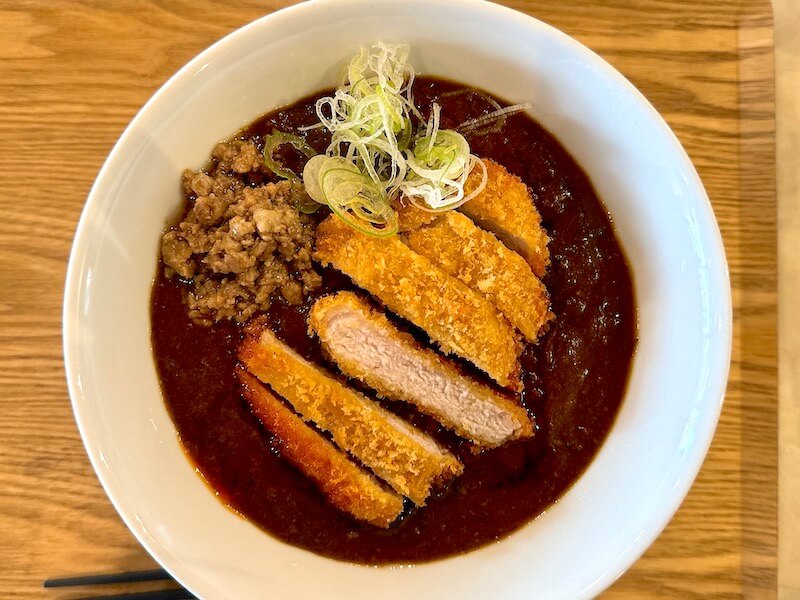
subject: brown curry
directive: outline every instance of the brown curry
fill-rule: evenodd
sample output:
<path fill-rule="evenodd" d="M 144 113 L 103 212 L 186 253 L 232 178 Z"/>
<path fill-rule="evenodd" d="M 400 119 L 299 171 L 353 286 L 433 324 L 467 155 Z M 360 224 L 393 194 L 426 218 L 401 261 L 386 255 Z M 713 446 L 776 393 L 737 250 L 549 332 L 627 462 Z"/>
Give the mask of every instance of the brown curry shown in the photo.
<path fill-rule="evenodd" d="M 408 506 L 404 518 L 386 530 L 359 523 L 330 506 L 309 480 L 277 454 L 271 439 L 241 397 L 234 371 L 242 327 L 231 320 L 202 325 L 189 318 L 183 282 L 165 278 L 160 264 L 152 295 L 152 342 L 164 397 L 186 451 L 212 489 L 234 510 L 279 539 L 326 556 L 363 563 L 423 562 L 460 553 L 494 542 L 529 522 L 565 493 L 591 462 L 612 427 L 624 395 L 636 341 L 636 315 L 630 271 L 606 210 L 585 173 L 552 135 L 527 115 L 510 116 L 498 131 L 468 139 L 474 154 L 498 162 L 528 185 L 549 235 L 552 263 L 543 281 L 550 292 L 555 319 L 538 345 L 528 345 L 521 356 L 524 390 L 520 400 L 536 420 L 535 436 L 475 455 L 466 442 L 402 403 L 382 403 L 450 449 L 465 464 L 464 474 L 433 495 L 422 509 Z M 292 303 L 279 294 L 265 313 L 274 332 L 305 358 L 326 365 L 317 340 L 307 336 L 306 316 L 315 299 L 334 290 L 355 289 L 347 277 L 330 269 L 320 269 L 322 283 Z M 328 144 L 323 131 L 302 132 L 298 128 L 315 123 L 314 96 L 268 114 L 251 124 L 235 137 L 261 147 L 264 136 L 275 129 L 305 136 L 313 147 L 321 151 Z M 455 127 L 481 110 L 482 97 L 446 80 L 420 77 L 414 87 L 417 106 L 425 107 L 437 100 L 442 105 L 443 127 Z M 463 370 L 489 384 L 487 377 L 463 362 Z M 286 153 L 286 162 L 303 158 Z M 260 176 L 246 185 L 262 185 Z M 424 340 L 424 335 L 410 327 L 411 332 Z"/>

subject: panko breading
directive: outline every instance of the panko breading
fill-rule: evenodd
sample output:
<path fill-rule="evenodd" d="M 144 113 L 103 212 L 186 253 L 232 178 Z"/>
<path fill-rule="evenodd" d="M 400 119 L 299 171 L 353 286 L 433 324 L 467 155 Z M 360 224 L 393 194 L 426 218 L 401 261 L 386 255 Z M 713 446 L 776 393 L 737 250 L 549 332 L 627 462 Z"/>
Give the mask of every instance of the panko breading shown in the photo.
<path fill-rule="evenodd" d="M 495 447 L 514 439 L 529 437 L 533 434 L 532 423 L 525 409 L 487 387 L 461 374 L 451 363 L 420 344 L 410 335 L 399 330 L 383 315 L 351 292 L 341 292 L 320 299 L 313 306 L 309 316 L 309 328 L 318 336 L 324 349 L 344 374 L 366 383 L 384 398 L 408 402 L 465 438 L 482 447 Z"/>
<path fill-rule="evenodd" d="M 545 273 L 550 261 L 548 245 L 550 239 L 541 224 L 541 218 L 526 185 L 516 176 L 508 172 L 504 167 L 493 161 L 484 158 L 488 178 L 486 187 L 478 195 L 462 205 L 459 209 L 481 227 L 492 232 L 511 249 L 519 253 L 528 263 L 536 276 L 541 278 Z M 473 170 L 466 183 L 464 190 L 468 193 L 476 188 L 480 180 L 479 174 Z"/>
<path fill-rule="evenodd" d="M 263 320 L 257 320 L 248 326 L 245 338 L 239 348 L 239 358 L 249 371 L 290 403 L 303 419 L 315 423 L 320 430 L 329 431 L 335 444 L 351 454 L 399 493 L 410 498 L 417 505 L 423 505 L 433 487 L 460 474 L 464 468 L 460 462 L 431 438 L 413 427 L 372 400 L 342 384 L 320 368 L 304 359 L 278 339 L 266 326 Z"/>
<path fill-rule="evenodd" d="M 439 213 L 422 210 L 414 205 L 402 198 L 392 204 L 398 214 L 398 225 L 400 233 L 413 230 L 430 223 L 442 215 Z"/>
<path fill-rule="evenodd" d="M 408 233 L 407 240 L 411 248 L 485 297 L 500 310 L 517 329 L 532 343 L 537 341 L 545 325 L 554 317 L 549 308 L 549 296 L 545 287 L 521 256 L 510 250 L 492 234 L 479 228 L 465 215 L 450 211 L 432 223 Z"/>
<path fill-rule="evenodd" d="M 402 497 L 384 486 L 370 474 L 353 463 L 343 452 L 306 424 L 254 377 L 239 366 L 236 372 L 242 387 L 243 394 L 255 415 L 268 431 L 274 435 L 276 444 L 282 456 L 313 481 L 322 493 L 334 506 L 358 519 L 386 529 L 402 513 L 404 505 Z"/>
<path fill-rule="evenodd" d="M 377 298 L 392 311 L 424 330 L 444 352 L 458 355 L 473 363 L 501 385 L 516 390 L 521 391 L 519 356 L 521 346 L 513 328 L 491 303 L 464 284 L 437 267 L 428 259 L 415 252 L 396 237 L 385 239 L 373 238 L 355 231 L 332 215 L 318 226 L 315 258 L 325 265 L 330 265 L 348 275 L 354 282 Z"/>

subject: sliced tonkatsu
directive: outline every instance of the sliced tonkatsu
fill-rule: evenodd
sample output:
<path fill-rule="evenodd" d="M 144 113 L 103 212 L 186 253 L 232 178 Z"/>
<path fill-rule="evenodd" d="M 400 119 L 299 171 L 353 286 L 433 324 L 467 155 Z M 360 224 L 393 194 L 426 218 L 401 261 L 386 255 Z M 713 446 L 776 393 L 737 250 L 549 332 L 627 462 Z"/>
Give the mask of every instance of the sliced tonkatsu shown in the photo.
<path fill-rule="evenodd" d="M 344 385 L 322 369 L 304 359 L 275 336 L 262 320 L 256 320 L 248 326 L 246 335 L 239 348 L 239 358 L 247 370 L 288 401 L 304 420 L 312 422 L 320 429 L 329 432 L 336 445 L 351 454 L 399 493 L 410 498 L 416 505 L 423 505 L 434 487 L 460 474 L 463 468 L 459 460 L 429 437 L 362 394 Z"/>
<path fill-rule="evenodd" d="M 410 335 L 399 330 L 381 313 L 351 292 L 340 292 L 320 299 L 313 306 L 309 316 L 309 329 L 318 336 L 326 353 L 336 362 L 342 372 L 369 385 L 383 398 L 408 402 L 480 447 L 495 447 L 511 440 L 532 436 L 532 423 L 525 409 L 487 387 L 463 375 L 448 361 L 421 345 Z"/>
<path fill-rule="evenodd" d="M 330 265 L 348 275 L 357 285 L 370 293 L 392 311 L 425 331 L 444 352 L 460 356 L 471 362 L 503 386 L 517 391 L 521 389 L 519 357 L 521 345 L 512 326 L 488 300 L 432 263 L 429 259 L 412 250 L 398 238 L 379 239 L 357 232 L 332 215 L 318 226 L 315 258 L 324 265 Z"/>
<path fill-rule="evenodd" d="M 545 287 L 520 255 L 510 250 L 492 234 L 478 227 L 465 215 L 455 212 L 448 212 L 431 223 L 409 232 L 406 240 L 412 249 L 426 257 L 443 270 L 485 297 L 504 314 L 529 342 L 536 343 L 546 324 L 554 317 L 549 308 L 549 296 Z"/>
<path fill-rule="evenodd" d="M 492 232 L 511 249 L 519 253 L 528 263 L 537 277 L 542 277 L 550 263 L 550 256 L 548 247 L 549 237 L 541 223 L 541 217 L 526 186 L 522 180 L 507 171 L 502 165 L 488 159 L 483 161 L 487 169 L 487 182 L 485 188 L 471 200 L 462 205 L 459 209 L 481 227 Z M 467 181 L 465 191 L 469 193 L 477 187 L 480 181 L 479 173 L 473 171 Z"/>
<path fill-rule="evenodd" d="M 400 232 L 404 232 L 413 230 L 430 223 L 439 217 L 441 213 L 423 210 L 411 203 L 408 199 L 403 197 L 394 202 L 393 205 L 397 213 L 398 219 L 398 227 Z"/>
<path fill-rule="evenodd" d="M 640 334 L 631 271 L 607 209 L 584 170 L 535 117 L 538 108 L 518 85 L 512 104 L 486 91 L 439 76 L 417 76 L 409 59 L 420 54 L 402 41 L 371 41 L 344 63 L 335 89 L 324 89 L 276 108 L 262 107 L 261 116 L 228 135 L 182 176 L 182 203 L 164 226 L 149 307 L 153 360 L 168 411 L 195 468 L 223 503 L 281 542 L 328 559 L 372 566 L 422 563 L 455 556 L 496 543 L 552 507 L 587 469 L 604 444 L 624 402 Z M 327 80 L 333 56 L 324 56 L 325 69 L 315 80 Z"/>
<path fill-rule="evenodd" d="M 274 442 L 282 456 L 314 482 L 323 495 L 336 507 L 358 519 L 386 529 L 402 513 L 404 505 L 402 497 L 381 483 L 372 475 L 352 462 L 347 455 L 306 424 L 269 390 L 253 376 L 240 367 L 236 372 L 244 396 L 256 417 L 274 437 Z"/>

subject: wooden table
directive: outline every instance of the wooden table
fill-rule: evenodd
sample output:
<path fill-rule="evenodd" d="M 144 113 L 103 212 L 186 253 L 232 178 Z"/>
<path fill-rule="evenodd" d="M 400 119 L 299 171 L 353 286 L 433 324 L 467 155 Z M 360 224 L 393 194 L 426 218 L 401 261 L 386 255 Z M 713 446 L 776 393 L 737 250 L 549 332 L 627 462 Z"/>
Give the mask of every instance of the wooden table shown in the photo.
<path fill-rule="evenodd" d="M 7 598 L 69 598 L 69 594 L 42 591 L 40 582 L 49 575 L 141 569 L 154 565 L 116 515 L 90 467 L 73 420 L 65 385 L 61 348 L 61 306 L 65 269 L 73 233 L 89 188 L 112 145 L 140 106 L 183 63 L 224 34 L 285 3 L 280 1 L 36 0 L 17 2 L 0 0 L 0 183 L 3 223 L 0 233 L 0 596 Z M 735 313 L 733 361 L 726 403 L 712 448 L 694 487 L 667 529 L 639 562 L 607 594 L 610 598 L 773 597 L 777 587 L 777 508 L 776 205 L 775 192 L 772 24 L 768 0 L 615 0 L 611 1 L 513 0 L 507 3 L 553 24 L 591 47 L 634 82 L 668 121 L 688 151 L 706 185 L 725 239 L 734 291 Z"/>

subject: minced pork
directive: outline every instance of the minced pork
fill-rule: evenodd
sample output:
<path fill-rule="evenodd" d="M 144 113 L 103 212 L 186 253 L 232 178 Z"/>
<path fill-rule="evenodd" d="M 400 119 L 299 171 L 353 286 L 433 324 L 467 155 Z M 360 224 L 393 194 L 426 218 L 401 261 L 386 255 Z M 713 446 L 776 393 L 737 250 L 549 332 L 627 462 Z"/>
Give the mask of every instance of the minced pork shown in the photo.
<path fill-rule="evenodd" d="M 189 201 L 189 209 L 184 219 L 162 236 L 162 256 L 167 277 L 178 276 L 189 285 L 187 297 L 190 317 L 195 321 L 207 324 L 224 318 L 244 322 L 257 311 L 269 309 L 273 293 L 277 291 L 291 304 L 300 304 L 305 294 L 320 286 L 322 277 L 314 270 L 311 259 L 315 227 L 313 219 L 295 209 L 297 201 L 306 197 L 301 182 L 285 180 L 251 187 L 245 181 L 246 174 L 265 170 L 261 153 L 252 141 L 235 140 L 218 144 L 212 154 L 216 164 L 207 172 L 186 170 L 183 175 L 183 187 Z"/>

